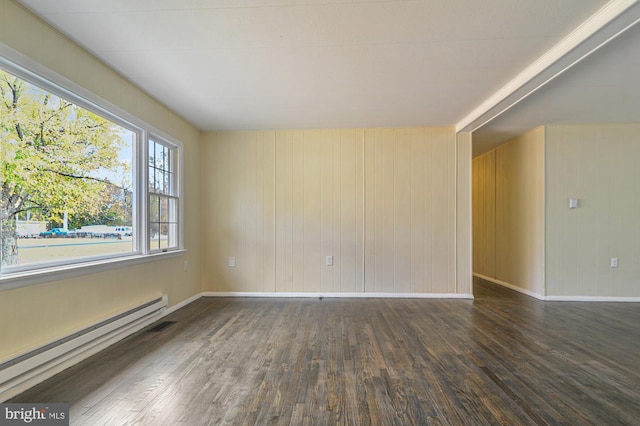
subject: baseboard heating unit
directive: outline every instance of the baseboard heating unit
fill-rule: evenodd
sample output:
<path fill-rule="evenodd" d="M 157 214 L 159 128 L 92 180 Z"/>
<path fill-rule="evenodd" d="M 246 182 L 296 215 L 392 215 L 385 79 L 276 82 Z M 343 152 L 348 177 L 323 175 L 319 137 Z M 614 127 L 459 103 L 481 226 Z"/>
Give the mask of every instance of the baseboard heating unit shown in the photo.
<path fill-rule="evenodd" d="M 33 386 L 51 377 L 61 371 L 85 359 L 112 344 L 136 332 L 162 317 L 168 303 L 168 296 L 163 296 L 139 305 L 54 341 L 42 346 L 24 353 L 0 364 L 0 402 L 6 401 Z"/>

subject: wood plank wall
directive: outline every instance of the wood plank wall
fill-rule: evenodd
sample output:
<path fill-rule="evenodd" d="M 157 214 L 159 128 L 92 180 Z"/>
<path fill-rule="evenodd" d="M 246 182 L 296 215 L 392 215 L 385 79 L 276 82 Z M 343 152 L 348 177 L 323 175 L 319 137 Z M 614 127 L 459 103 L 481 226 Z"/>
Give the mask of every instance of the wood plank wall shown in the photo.
<path fill-rule="evenodd" d="M 456 137 L 456 205 L 455 209 L 456 223 L 456 247 L 455 251 L 456 269 L 456 283 L 455 292 L 461 294 L 473 294 L 472 276 L 473 272 L 473 249 L 472 242 L 473 224 L 472 203 L 473 193 L 472 184 L 473 180 L 472 173 L 472 132 L 457 132 Z"/>
<path fill-rule="evenodd" d="M 546 256 L 547 296 L 640 297 L 640 222 L 637 215 L 640 210 L 640 168 L 637 163 L 640 158 L 640 124 L 613 123 L 589 125 L 560 125 L 546 126 L 546 171 L 547 181 L 546 214 L 547 218 L 546 239 L 547 243 Z M 568 209 L 568 198 L 579 198 L 578 209 Z M 617 268 L 610 268 L 610 260 L 613 256 L 620 260 Z"/>
<path fill-rule="evenodd" d="M 496 151 L 493 150 L 473 160 L 473 272 L 495 279 L 496 247 L 496 224 L 495 199 L 496 195 L 495 166 Z"/>
<path fill-rule="evenodd" d="M 238 292 L 456 293 L 456 137 L 453 127 L 438 128 L 303 130 L 213 133 L 204 134 L 202 156 L 203 193 L 203 251 L 205 267 L 203 274 L 205 291 Z M 334 266 L 325 266 L 325 258 L 334 255 Z M 236 267 L 227 266 L 229 256 L 236 257 Z"/>
<path fill-rule="evenodd" d="M 366 134 L 366 169 L 365 173 L 366 191 L 366 289 L 373 292 L 420 293 L 455 293 L 455 250 L 454 241 L 455 217 L 455 149 L 453 132 L 440 128 L 422 128 L 418 129 L 402 129 L 368 130 Z"/>

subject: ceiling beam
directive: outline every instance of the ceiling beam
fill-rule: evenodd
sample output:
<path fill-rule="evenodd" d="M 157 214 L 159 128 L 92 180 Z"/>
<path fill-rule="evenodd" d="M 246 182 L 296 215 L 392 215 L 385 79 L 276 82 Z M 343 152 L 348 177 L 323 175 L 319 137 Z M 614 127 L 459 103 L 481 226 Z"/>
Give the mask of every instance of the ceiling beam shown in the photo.
<path fill-rule="evenodd" d="M 515 77 L 483 102 L 456 124 L 456 131 L 472 132 L 490 122 L 569 69 L 633 26 L 640 21 L 640 0 L 612 0 Z"/>

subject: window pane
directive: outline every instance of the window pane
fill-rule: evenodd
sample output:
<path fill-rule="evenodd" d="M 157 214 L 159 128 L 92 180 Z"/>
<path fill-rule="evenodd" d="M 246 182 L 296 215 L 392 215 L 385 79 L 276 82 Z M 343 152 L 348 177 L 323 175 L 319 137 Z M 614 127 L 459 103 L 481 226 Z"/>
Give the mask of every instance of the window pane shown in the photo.
<path fill-rule="evenodd" d="M 150 197 L 150 225 L 151 229 L 150 238 L 150 250 L 154 250 L 177 247 L 178 243 L 178 228 L 177 223 L 178 199 L 171 197 L 154 195 Z"/>
<path fill-rule="evenodd" d="M 79 258 L 133 252 L 133 235 L 134 162 L 133 155 L 136 133 L 105 118 L 0 70 L 0 150 L 2 154 L 1 175 L 3 191 L 0 204 L 2 227 L 2 268 L 54 261 L 70 262 Z M 118 228 L 127 228 L 130 232 L 123 232 Z"/>
<path fill-rule="evenodd" d="M 148 144 L 149 165 L 150 167 L 155 166 L 155 148 L 156 144 L 153 140 L 149 139 Z"/>
<path fill-rule="evenodd" d="M 172 193 L 171 188 L 171 184 L 170 180 L 171 174 L 169 173 L 165 173 L 164 176 L 163 193 L 169 195 Z"/>
<path fill-rule="evenodd" d="M 169 201 L 169 222 L 177 223 L 178 221 L 178 199 L 174 198 L 170 198 Z"/>
<path fill-rule="evenodd" d="M 149 173 L 149 191 L 153 193 L 161 193 L 163 176 L 160 170 L 154 168 L 150 168 Z"/>
<path fill-rule="evenodd" d="M 163 197 L 160 201 L 160 222 L 165 222 L 163 223 L 169 222 L 169 201 L 167 198 Z"/>
<path fill-rule="evenodd" d="M 178 233 L 178 227 L 177 223 L 171 223 L 167 225 L 168 231 L 168 239 L 167 243 L 169 248 L 177 247 L 178 245 L 177 237 Z"/>
<path fill-rule="evenodd" d="M 158 192 L 164 194 L 168 194 L 165 190 L 165 182 L 167 179 L 168 172 L 162 172 L 158 174 L 157 191 Z"/>
<path fill-rule="evenodd" d="M 165 169 L 164 168 L 164 158 L 165 154 L 164 152 L 164 148 L 162 145 L 156 144 L 156 149 L 155 147 L 156 155 L 155 167 L 161 170 Z"/>
<path fill-rule="evenodd" d="M 156 195 L 150 195 L 149 200 L 150 200 L 149 205 L 149 219 L 151 223 L 158 223 L 160 220 L 160 196 Z"/>
<path fill-rule="evenodd" d="M 169 165 L 170 163 L 169 161 L 170 157 L 170 153 L 169 149 L 165 146 L 163 146 L 163 163 L 162 168 L 164 171 L 168 171 L 170 169 Z"/>
<path fill-rule="evenodd" d="M 149 246 L 151 251 L 156 250 L 160 248 L 160 225 L 157 223 L 150 223 L 149 238 Z"/>

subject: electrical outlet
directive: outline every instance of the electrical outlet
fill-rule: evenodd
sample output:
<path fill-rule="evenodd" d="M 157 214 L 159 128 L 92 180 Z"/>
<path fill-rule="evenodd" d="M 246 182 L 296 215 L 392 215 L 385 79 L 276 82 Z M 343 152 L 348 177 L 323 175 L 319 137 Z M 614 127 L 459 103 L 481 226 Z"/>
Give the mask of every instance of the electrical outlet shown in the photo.
<path fill-rule="evenodd" d="M 618 258 L 611 258 L 610 261 L 610 267 L 613 268 L 617 268 L 618 266 Z"/>
<path fill-rule="evenodd" d="M 185 272 L 188 271 L 189 267 L 189 264 L 187 260 L 186 259 L 183 263 L 183 269 Z"/>
<path fill-rule="evenodd" d="M 326 266 L 333 266 L 333 256 L 326 256 Z"/>
<path fill-rule="evenodd" d="M 236 260 L 235 256 L 232 256 L 228 258 L 228 266 L 231 267 L 235 267 L 236 265 Z"/>

